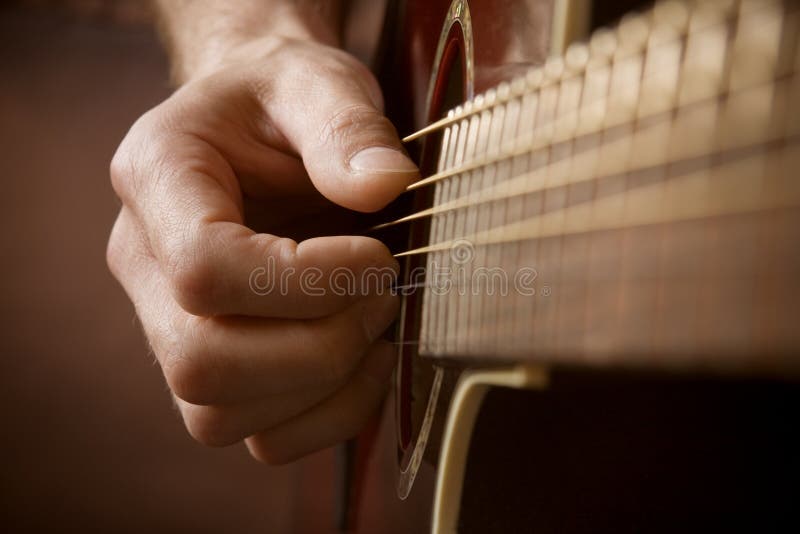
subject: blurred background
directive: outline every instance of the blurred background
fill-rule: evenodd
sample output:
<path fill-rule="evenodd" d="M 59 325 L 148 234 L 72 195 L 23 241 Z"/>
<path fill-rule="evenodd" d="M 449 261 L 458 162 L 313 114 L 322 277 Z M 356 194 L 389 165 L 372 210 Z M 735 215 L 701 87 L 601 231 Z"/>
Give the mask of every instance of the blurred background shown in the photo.
<path fill-rule="evenodd" d="M 102 0 L 4 2 L 0 3 L 0 172 L 2 176 L 0 311 L 0 405 L 2 425 L 0 491 L 0 531 L 207 532 L 293 532 L 330 530 L 334 515 L 330 494 L 333 476 L 331 452 L 322 452 L 294 465 L 274 469 L 252 461 L 243 446 L 212 450 L 192 442 L 174 411 L 162 377 L 145 344 L 130 303 L 105 266 L 106 240 L 119 206 L 108 181 L 108 161 L 134 119 L 169 95 L 168 66 L 143 0 Z"/>

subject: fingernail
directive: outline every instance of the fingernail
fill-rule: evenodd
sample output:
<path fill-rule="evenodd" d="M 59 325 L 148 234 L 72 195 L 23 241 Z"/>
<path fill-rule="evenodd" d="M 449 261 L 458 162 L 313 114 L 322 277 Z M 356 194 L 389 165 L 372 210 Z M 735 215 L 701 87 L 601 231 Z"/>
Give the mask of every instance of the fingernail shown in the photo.
<path fill-rule="evenodd" d="M 370 342 L 377 340 L 395 319 L 398 313 L 400 302 L 398 297 L 388 293 L 383 295 L 367 298 L 364 306 L 362 319 L 366 335 Z"/>
<path fill-rule="evenodd" d="M 417 166 L 404 154 L 401 151 L 385 147 L 378 146 L 364 149 L 354 155 L 350 160 L 350 166 L 354 171 L 362 173 L 414 173 L 418 171 Z"/>

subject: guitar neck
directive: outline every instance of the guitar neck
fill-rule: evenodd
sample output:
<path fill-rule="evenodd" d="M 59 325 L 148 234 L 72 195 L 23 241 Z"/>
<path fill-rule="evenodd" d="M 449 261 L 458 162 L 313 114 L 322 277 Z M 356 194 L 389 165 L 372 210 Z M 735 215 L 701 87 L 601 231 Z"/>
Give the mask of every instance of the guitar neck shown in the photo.
<path fill-rule="evenodd" d="M 574 45 L 562 56 L 451 111 L 445 120 L 438 172 L 413 187 L 434 187 L 434 206 L 402 220 L 430 219 L 429 244 L 400 255 L 427 255 L 419 350 L 423 356 L 484 361 L 531 361 L 569 364 L 706 368 L 724 371 L 783 371 L 799 369 L 800 330 L 796 326 L 800 311 L 800 147 L 800 49 L 797 42 L 800 16 L 796 2 L 751 0 L 660 4 L 652 11 L 627 18 L 614 30 L 599 30 L 587 44 Z"/>

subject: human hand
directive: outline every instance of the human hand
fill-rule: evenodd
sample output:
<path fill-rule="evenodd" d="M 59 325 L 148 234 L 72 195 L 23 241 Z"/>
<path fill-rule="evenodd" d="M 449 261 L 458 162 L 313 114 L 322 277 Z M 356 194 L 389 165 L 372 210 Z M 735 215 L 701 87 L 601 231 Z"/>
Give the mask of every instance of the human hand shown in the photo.
<path fill-rule="evenodd" d="M 383 244 L 367 237 L 309 237 L 340 232 L 353 210 L 375 212 L 397 196 L 418 173 L 403 151 L 394 128 L 383 115 L 380 89 L 367 68 L 341 50 L 312 42 L 269 37 L 246 45 L 223 67 L 188 82 L 163 103 L 139 118 L 122 143 L 111 164 L 112 183 L 123 204 L 109 241 L 107 262 L 134 304 L 146 334 L 191 435 L 207 445 L 228 445 L 244 439 L 253 457 L 271 463 L 282 463 L 354 436 L 379 405 L 396 361 L 391 346 L 379 339 L 398 311 L 397 298 L 378 286 L 358 287 L 344 296 L 331 290 L 332 273 L 347 271 L 356 282 L 365 280 L 364 271 L 399 268 Z M 295 272 L 281 289 L 267 293 L 253 289 L 253 273 L 272 269 L 272 276 Z M 307 292 L 300 275 L 312 269 L 319 275 L 314 287 L 323 291 Z"/>

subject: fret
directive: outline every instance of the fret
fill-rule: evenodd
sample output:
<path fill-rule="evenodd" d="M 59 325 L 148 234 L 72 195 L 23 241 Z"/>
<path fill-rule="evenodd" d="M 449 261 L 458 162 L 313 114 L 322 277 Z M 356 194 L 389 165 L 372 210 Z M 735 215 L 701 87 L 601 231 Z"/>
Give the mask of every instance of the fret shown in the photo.
<path fill-rule="evenodd" d="M 453 345 L 452 335 L 455 323 L 455 315 L 457 311 L 448 300 L 454 292 L 454 281 L 451 274 L 453 266 L 452 255 L 449 251 L 443 251 L 439 258 L 442 277 L 441 281 L 444 285 L 444 294 L 438 297 L 440 311 L 437 336 L 444 351 L 452 353 Z M 449 166 L 458 167 L 464 163 L 463 156 L 466 139 L 466 133 L 463 120 L 452 125 L 454 143 L 452 156 L 448 162 Z M 458 192 L 462 181 L 462 176 L 458 176 L 442 185 L 443 194 L 442 199 L 445 203 L 458 196 Z M 447 212 L 444 217 L 444 231 L 445 239 L 449 241 L 455 237 L 455 212 Z M 463 108 L 459 106 L 455 109 L 455 114 L 459 115 L 463 114 Z"/>
<path fill-rule="evenodd" d="M 501 303 L 502 297 L 496 293 L 492 295 L 486 289 L 481 293 L 484 299 L 483 308 L 483 315 L 488 319 L 481 325 L 480 332 L 491 342 L 486 345 L 486 349 L 493 352 L 497 350 L 497 346 L 499 342 L 499 330 L 504 321 L 502 313 L 504 308 Z M 519 137 L 517 129 L 519 120 L 520 103 L 517 98 L 506 99 L 504 106 L 504 113 L 501 127 L 500 146 L 509 146 Z M 506 187 L 511 174 L 511 160 L 507 158 L 495 164 L 495 183 L 498 190 L 502 193 Z M 489 204 L 490 222 L 491 226 L 502 226 L 506 221 L 505 202 Z M 489 268 L 503 266 L 502 251 L 504 247 L 491 247 L 486 247 L 485 261 L 484 265 Z M 502 96 L 511 92 L 512 88 L 511 84 L 501 84 L 498 89 L 498 95 Z M 487 279 L 487 287 L 492 281 Z"/>
<path fill-rule="evenodd" d="M 554 328 L 551 342 L 556 351 L 568 351 L 581 343 L 577 333 L 572 327 L 577 321 L 574 311 L 581 307 L 585 289 L 579 280 L 583 278 L 579 275 L 586 260 L 580 256 L 584 248 L 582 236 L 575 238 L 562 238 L 558 240 L 559 253 L 557 263 L 557 271 L 548 275 L 560 286 L 558 293 L 552 296 L 551 303 L 554 309 Z M 585 77 L 570 76 L 571 72 L 578 72 L 584 70 L 588 61 L 588 55 L 584 47 L 577 45 L 569 48 L 566 55 L 566 75 L 561 84 L 561 93 L 559 97 L 559 115 L 567 120 L 558 120 L 561 131 L 559 136 L 574 139 L 579 115 L 575 111 L 582 106 Z M 564 183 L 564 204 L 591 201 L 591 196 L 585 185 L 575 178 L 575 141 L 564 145 L 564 152 L 555 156 L 561 161 L 558 166 L 548 170 L 548 184 Z"/>
<path fill-rule="evenodd" d="M 491 337 L 484 331 L 489 304 L 484 293 L 480 291 L 470 304 L 468 320 L 473 351 L 485 349 L 485 344 L 491 341 Z M 505 107 L 497 104 L 491 111 L 486 155 L 495 157 L 502 149 L 503 126 L 505 121 Z M 495 165 L 489 165 L 483 170 L 481 178 L 481 186 L 477 194 L 479 199 L 483 192 L 491 190 L 497 182 L 497 169 Z M 492 213 L 491 206 L 486 202 L 480 202 L 476 214 L 476 229 L 488 228 L 491 223 Z M 488 251 L 484 248 L 476 248 L 474 255 L 473 265 L 477 268 L 488 265 L 487 259 Z M 492 92 L 496 98 L 504 99 L 505 95 Z"/>
<path fill-rule="evenodd" d="M 703 51 L 696 51 L 706 37 L 697 38 L 697 18 L 676 7 L 654 12 L 654 31 L 649 42 L 647 63 L 645 67 L 642 98 L 640 102 L 639 116 L 644 117 L 657 110 L 672 111 L 675 121 L 664 121 L 644 128 L 641 121 L 635 138 L 632 165 L 636 167 L 660 165 L 657 180 L 653 185 L 656 195 L 662 199 L 659 209 L 664 209 L 669 169 L 664 164 L 670 160 L 670 154 L 681 140 L 674 126 L 679 119 L 689 123 L 686 118 L 680 119 L 679 99 L 691 93 L 686 87 L 692 87 L 693 81 L 686 78 L 692 74 L 684 58 L 702 56 Z M 665 344 L 664 335 L 674 328 L 676 318 L 680 321 L 678 339 L 684 351 L 694 341 L 695 308 L 689 305 L 695 297 L 694 288 L 681 286 L 677 290 L 673 289 L 674 280 L 670 281 L 670 259 L 686 253 L 686 247 L 677 251 L 673 243 L 677 235 L 673 227 L 656 228 L 642 243 L 648 245 L 646 254 L 655 259 L 655 281 L 643 287 L 641 283 L 629 287 L 629 291 L 649 291 L 647 297 L 641 300 L 647 303 L 647 310 L 634 310 L 633 313 L 646 314 L 652 319 L 647 325 L 637 325 L 645 334 L 638 341 L 639 350 L 652 350 Z M 674 35 L 688 33 L 691 21 L 696 33 L 678 41 L 673 39 Z M 676 304 L 689 306 L 681 313 L 677 313 Z M 690 258 L 698 258 L 700 250 L 692 250 Z M 698 242 L 695 232 L 690 238 Z M 696 60 L 695 65 L 703 64 Z M 622 340 L 619 345 L 627 344 Z"/>
<path fill-rule="evenodd" d="M 532 154 L 530 161 L 532 171 L 531 184 L 541 184 L 541 194 L 537 195 L 539 213 L 546 211 L 550 205 L 557 201 L 560 195 L 547 195 L 549 169 L 553 162 L 552 141 L 556 132 L 555 123 L 559 118 L 558 111 L 563 111 L 563 107 L 559 109 L 559 87 L 556 83 L 563 74 L 563 62 L 556 58 L 549 60 L 542 72 L 543 80 L 549 82 L 540 90 L 540 103 L 533 138 L 534 145 L 547 147 Z M 546 302 L 532 302 L 531 305 L 536 307 L 535 320 L 535 329 L 537 334 L 532 341 L 531 350 L 541 354 L 546 350 L 553 327 L 554 317 L 553 300 Z M 544 258 L 552 258 L 551 243 L 540 241 L 535 243 L 532 257 L 541 273 L 554 271 Z"/>
<path fill-rule="evenodd" d="M 468 282 L 476 266 L 474 262 L 467 261 L 463 264 L 465 269 L 463 285 L 465 283 L 466 305 L 459 306 L 459 328 L 460 334 L 458 338 L 462 343 L 458 352 L 466 353 L 471 350 L 473 329 L 471 322 L 474 313 L 473 308 L 479 305 L 471 293 Z M 491 111 L 485 111 L 475 118 L 476 142 L 474 158 L 483 157 L 489 149 L 489 136 L 492 124 L 493 115 Z M 478 230 L 478 207 L 474 205 L 464 210 L 465 214 L 465 231 L 460 235 L 468 235 Z M 484 181 L 483 169 L 477 169 L 471 173 L 472 177 L 468 192 L 468 196 L 474 195 L 480 191 Z"/>
<path fill-rule="evenodd" d="M 598 354 L 605 350 L 608 343 L 608 335 L 616 331 L 615 317 L 609 311 L 608 303 L 613 301 L 616 291 L 616 285 L 609 279 L 597 281 L 595 273 L 618 273 L 619 258 L 616 253 L 619 243 L 619 235 L 615 232 L 608 232 L 597 236 L 589 242 L 588 259 L 588 269 L 592 276 L 587 285 L 587 308 L 584 314 L 584 333 L 581 347 L 577 353 L 585 352 Z M 608 157 L 609 148 L 606 131 L 601 129 L 595 134 L 596 146 L 593 150 L 597 155 L 594 161 L 590 160 L 585 177 L 599 176 L 606 164 L 604 157 Z M 619 188 L 600 187 L 606 180 L 595 182 L 593 195 L 595 199 L 602 194 L 615 193 Z M 598 119 L 602 125 L 605 120 L 606 102 L 603 98 L 603 104 L 592 117 L 593 122 Z M 608 65 L 608 77 L 600 91 L 605 92 L 610 90 L 613 62 Z M 592 210 L 579 215 L 587 225 L 591 224 Z M 614 184 L 620 184 L 617 179 Z M 557 286 L 553 291 L 558 291 Z"/>
<path fill-rule="evenodd" d="M 515 178 L 510 181 L 519 181 L 518 185 L 509 183 L 508 191 L 512 194 L 517 194 L 522 200 L 522 213 L 521 218 L 528 218 L 541 212 L 542 206 L 541 194 L 534 196 L 516 192 L 520 187 L 525 188 L 524 182 L 534 182 L 529 178 L 533 173 L 537 173 L 542 165 L 541 154 L 537 154 L 532 151 L 527 155 L 527 169 L 523 176 L 529 175 L 528 179 Z M 521 317 L 529 316 L 528 320 L 519 321 L 521 331 L 518 335 L 519 342 L 517 347 L 533 347 L 533 342 L 539 329 L 538 322 L 535 318 L 539 303 L 537 298 L 523 298 L 527 295 L 520 295 L 515 304 L 516 316 Z M 533 131 L 537 130 L 539 117 L 542 115 L 540 94 L 533 89 L 541 85 L 542 70 L 531 71 L 526 78 L 526 83 L 530 89 L 529 94 L 523 104 L 523 109 L 527 111 L 521 119 L 521 129 L 529 128 Z M 539 269 L 538 260 L 538 242 L 521 242 L 520 247 L 520 256 L 525 258 L 524 267 Z"/>
<path fill-rule="evenodd" d="M 617 257 L 614 281 L 605 282 L 617 293 L 610 295 L 613 299 L 606 304 L 607 313 L 614 321 L 614 325 L 606 325 L 610 330 L 610 338 L 616 344 L 642 354 L 648 353 L 650 348 L 649 334 L 652 330 L 652 310 L 655 306 L 655 299 L 651 297 L 655 283 L 650 272 L 642 273 L 642 267 L 651 271 L 644 258 L 653 255 L 653 246 L 660 242 L 655 228 L 635 229 L 622 228 L 616 234 L 615 247 L 609 247 Z M 640 100 L 650 44 L 649 35 L 653 21 L 651 13 L 635 17 L 636 39 L 630 44 L 643 52 L 636 55 L 636 63 L 628 67 L 627 79 L 621 77 L 621 83 L 627 83 L 630 93 L 625 112 L 629 116 L 623 130 L 626 139 L 625 152 L 621 154 L 619 163 L 622 167 L 620 179 L 613 185 L 621 188 L 618 205 L 621 219 L 630 219 L 640 207 L 630 195 L 631 191 L 638 191 L 643 186 L 635 182 L 633 171 L 636 157 L 635 148 L 641 132 L 649 130 L 646 121 L 640 120 L 641 111 Z M 653 196 L 657 199 L 661 196 L 661 180 L 654 183 L 645 182 L 653 192 Z M 598 213 L 597 206 L 603 205 L 597 202 L 593 215 L 594 220 L 604 215 Z M 624 35 L 625 27 L 624 20 L 619 30 Z M 663 169 L 657 167 L 658 174 Z"/>
<path fill-rule="evenodd" d="M 616 126 L 629 126 L 635 118 L 636 107 L 640 85 L 643 58 L 641 53 L 646 43 L 648 28 L 648 21 L 644 15 L 633 15 L 624 18 L 617 31 L 617 37 L 619 44 L 613 59 L 613 67 L 604 125 L 606 129 Z"/>
<path fill-rule="evenodd" d="M 644 68 L 640 98 L 637 114 L 637 120 L 661 114 L 672 110 L 676 104 L 677 86 L 683 51 L 683 40 L 679 38 L 688 23 L 688 14 L 681 3 L 670 2 L 654 12 L 654 26 L 647 45 L 647 57 Z"/>
<path fill-rule="evenodd" d="M 523 216 L 523 199 L 516 195 L 510 194 L 509 185 L 512 178 L 524 173 L 529 170 L 529 154 L 520 154 L 510 159 L 506 178 L 503 182 L 501 191 L 505 198 L 497 207 L 503 213 L 502 224 L 519 219 Z M 503 293 L 497 296 L 499 313 L 498 314 L 499 324 L 495 335 L 497 339 L 513 343 L 514 321 L 515 315 L 514 294 L 509 287 L 502 287 L 497 289 Z M 519 98 L 512 101 L 514 106 L 514 112 L 510 107 L 507 115 L 514 115 L 513 126 L 509 127 L 509 136 L 518 139 L 531 123 L 524 123 L 528 116 L 525 112 L 523 98 Z M 508 246 L 498 247 L 498 265 L 506 271 L 514 271 L 519 263 L 519 243 Z M 525 84 L 524 80 L 520 78 L 511 82 L 511 91 L 520 91 Z"/>
<path fill-rule="evenodd" d="M 429 311 L 429 324 L 428 337 L 422 337 L 421 352 L 439 352 L 443 349 L 439 345 L 441 326 L 443 322 L 442 316 L 445 312 L 438 299 L 430 290 L 424 290 L 423 311 Z M 454 124 L 446 129 L 444 133 L 444 141 L 440 155 L 439 169 L 447 168 L 452 165 L 456 143 L 455 138 L 458 126 Z M 433 218 L 431 233 L 432 239 L 446 239 L 445 228 L 445 213 Z M 443 252 L 438 252 L 429 256 L 427 264 L 426 281 L 432 276 L 436 276 L 438 266 L 441 265 Z M 437 204 L 444 201 L 445 195 L 445 184 L 437 184 L 434 193 L 434 203 Z M 456 111 L 452 110 L 448 113 L 448 119 L 454 115 Z M 436 280 L 431 283 L 435 284 Z"/>
<path fill-rule="evenodd" d="M 607 39 L 602 35 L 598 38 L 593 38 L 590 45 L 593 55 L 587 67 L 580 107 L 579 121 L 575 132 L 589 134 L 578 138 L 575 142 L 571 172 L 572 184 L 587 184 L 588 201 L 597 197 L 597 183 L 592 179 L 598 176 L 600 149 L 603 139 L 603 133 L 596 133 L 605 120 L 606 103 L 604 98 L 608 92 L 611 78 L 611 63 L 616 42 L 615 37 L 611 46 L 601 47 L 596 44 L 598 40 L 602 41 Z M 597 247 L 598 239 L 583 239 L 584 255 L 581 259 L 584 265 L 583 274 L 584 278 L 582 296 L 584 300 L 583 306 L 569 314 L 572 322 L 572 327 L 562 326 L 563 332 L 560 345 L 562 350 L 575 354 L 583 354 L 587 343 L 592 343 L 590 336 L 591 326 L 597 321 L 592 313 L 591 302 L 597 298 L 597 284 L 592 283 L 592 274 L 597 271 L 598 255 L 608 254 L 609 247 Z M 557 293 L 561 292 L 564 288 L 556 288 Z M 577 271 L 574 276 L 579 277 L 581 271 Z M 540 295 L 539 300 L 550 297 Z"/>
<path fill-rule="evenodd" d="M 461 353 L 467 350 L 467 341 L 469 306 L 470 302 L 468 281 L 471 274 L 472 262 L 464 262 L 456 265 L 458 270 L 453 276 L 458 287 L 454 289 L 450 299 L 449 305 L 454 306 L 454 325 L 451 331 L 454 353 Z M 476 156 L 478 137 L 479 116 L 471 115 L 462 122 L 467 132 L 464 154 L 464 161 L 470 161 Z M 456 212 L 455 231 L 455 236 L 468 235 L 469 215 L 468 210 L 460 210 Z M 475 190 L 478 174 L 477 170 L 465 174 L 461 180 L 461 197 L 469 195 Z M 465 106 L 465 112 L 469 112 L 472 103 L 468 102 Z"/>
<path fill-rule="evenodd" d="M 782 26 L 782 13 L 778 6 L 778 2 L 771 0 L 742 0 L 738 21 L 738 26 L 732 52 L 736 59 L 732 65 L 730 81 L 730 89 L 753 86 L 773 79 L 776 70 Z"/>

